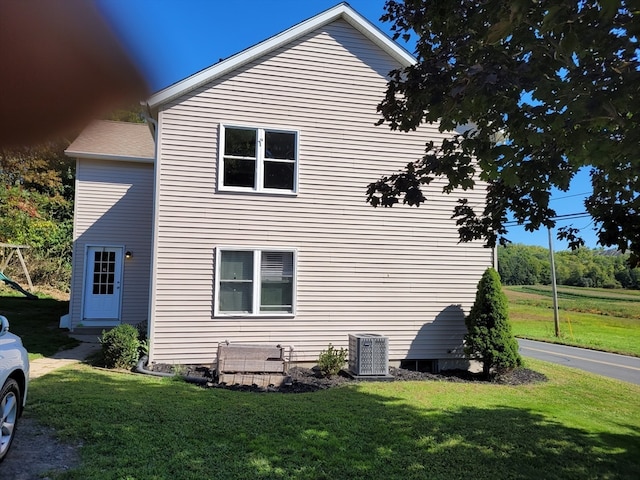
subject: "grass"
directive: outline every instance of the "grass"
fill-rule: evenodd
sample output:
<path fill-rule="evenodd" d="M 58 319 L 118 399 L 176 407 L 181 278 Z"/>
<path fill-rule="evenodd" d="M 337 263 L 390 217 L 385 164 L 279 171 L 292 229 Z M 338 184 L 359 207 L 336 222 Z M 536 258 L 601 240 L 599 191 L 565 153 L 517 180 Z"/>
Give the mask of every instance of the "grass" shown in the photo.
<path fill-rule="evenodd" d="M 366 383 L 306 394 L 259 394 L 198 387 L 175 380 L 113 372 L 82 366 L 63 369 L 32 381 L 26 415 L 54 428 L 59 436 L 79 445 L 82 461 L 78 467 L 51 477 L 58 480 L 235 479 L 459 479 L 478 478 L 509 479 L 633 479 L 640 478 L 640 386 L 529 359 L 528 366 L 549 376 L 549 383 L 515 387 L 479 383 L 417 382 Z M 67 312 L 67 302 L 44 297 L 34 302 L 0 292 L 0 313 L 10 317 L 13 331 L 22 335 L 31 355 L 49 355 L 66 346 L 69 339 L 56 328 L 59 316 Z M 544 292 L 516 291 L 521 299 L 511 304 L 549 315 Z M 604 298 L 604 302 L 619 303 L 620 299 Z M 574 312 L 604 318 L 602 314 Z"/>
<path fill-rule="evenodd" d="M 503 287 L 509 301 L 510 317 L 515 335 L 519 337 L 585 347 L 640 357 L 640 291 L 616 291 L 591 288 L 559 287 L 558 296 L 560 328 L 560 337 L 555 337 L 552 296 L 550 287 L 540 286 L 524 286 L 520 287 Z"/>
<path fill-rule="evenodd" d="M 517 479 L 640 479 L 640 386 L 629 384 L 542 362 L 529 361 L 529 366 L 547 375 L 551 381 L 530 386 L 512 387 L 478 383 L 418 382 L 368 383 L 305 394 L 261 394 L 214 389 L 204 389 L 174 380 L 102 371 L 83 366 L 62 370 L 32 381 L 28 414 L 54 428 L 62 437 L 81 444 L 82 465 L 55 478 L 62 479 L 256 479 L 466 479 L 470 478 Z"/>
<path fill-rule="evenodd" d="M 4 287 L 0 287 L 0 315 L 6 316 L 10 323 L 10 331 L 20 336 L 28 352 L 30 360 L 50 356 L 60 350 L 68 349 L 78 345 L 78 341 L 67 336 L 65 331 L 58 329 L 59 317 L 68 313 L 68 302 L 59 300 L 37 291 L 38 300 L 31 300 L 14 291 Z"/>

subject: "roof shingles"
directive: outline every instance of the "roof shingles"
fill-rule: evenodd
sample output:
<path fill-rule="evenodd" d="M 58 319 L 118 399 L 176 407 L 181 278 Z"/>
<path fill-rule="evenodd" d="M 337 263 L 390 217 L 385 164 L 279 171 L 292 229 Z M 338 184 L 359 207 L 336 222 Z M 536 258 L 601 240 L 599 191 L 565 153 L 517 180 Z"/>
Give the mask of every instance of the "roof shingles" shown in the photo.
<path fill-rule="evenodd" d="M 93 122 L 87 127 L 82 132 L 70 146 L 64 152 L 69 156 L 83 158 L 97 158 L 131 160 L 153 160 L 155 156 L 155 145 L 148 125 L 113 121 L 100 120 Z"/>

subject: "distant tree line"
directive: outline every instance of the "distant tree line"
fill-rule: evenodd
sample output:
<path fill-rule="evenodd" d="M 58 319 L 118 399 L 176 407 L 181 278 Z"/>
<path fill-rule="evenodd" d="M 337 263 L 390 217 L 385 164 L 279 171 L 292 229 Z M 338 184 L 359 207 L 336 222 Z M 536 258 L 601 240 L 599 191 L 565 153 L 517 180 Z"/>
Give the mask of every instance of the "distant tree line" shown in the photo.
<path fill-rule="evenodd" d="M 640 268 L 630 268 L 628 261 L 629 254 L 623 254 L 614 250 L 580 248 L 574 251 L 560 251 L 555 253 L 556 279 L 558 284 L 585 287 L 617 288 L 640 289 Z M 551 276 L 549 250 L 543 247 L 518 244 L 513 244 L 506 246 L 499 246 L 498 251 L 498 269 L 503 285 L 518 285 L 551 284 Z"/>

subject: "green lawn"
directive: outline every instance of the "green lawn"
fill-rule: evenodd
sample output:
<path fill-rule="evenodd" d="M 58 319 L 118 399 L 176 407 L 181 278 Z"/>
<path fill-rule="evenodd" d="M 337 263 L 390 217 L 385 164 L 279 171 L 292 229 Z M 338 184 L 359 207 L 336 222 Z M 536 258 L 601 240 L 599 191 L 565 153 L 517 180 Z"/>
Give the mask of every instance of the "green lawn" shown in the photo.
<path fill-rule="evenodd" d="M 538 286 L 524 286 L 520 287 L 503 287 L 509 300 L 509 311 L 514 333 L 518 337 L 563 343 L 636 356 L 640 356 L 640 291 L 618 291 L 569 287 L 560 287 L 558 296 L 560 327 L 560 338 L 555 337 L 552 296 L 550 287 Z"/>
<path fill-rule="evenodd" d="M 640 477 L 640 387 L 558 366 L 532 361 L 527 365 L 549 376 L 549 383 L 516 387 L 477 383 L 419 382 L 367 383 L 305 394 L 264 394 L 201 388 L 174 380 L 102 371 L 85 366 L 62 370 L 33 381 L 27 414 L 56 429 L 60 436 L 81 444 L 82 465 L 57 479 L 365 479 L 636 479 Z"/>
<path fill-rule="evenodd" d="M 367 383 L 306 394 L 255 394 L 197 387 L 175 380 L 111 372 L 86 366 L 64 369 L 32 381 L 26 415 L 54 428 L 61 437 L 81 445 L 82 465 L 55 477 L 59 480 L 236 479 L 511 479 L 640 479 L 640 386 L 629 384 L 529 359 L 528 366 L 549 376 L 549 383 L 516 387 L 480 383 L 416 382 Z M 70 344 L 65 335 L 57 329 L 58 317 L 66 312 L 67 302 L 44 298 L 33 301 L 0 293 L 0 313 L 9 316 L 14 332 L 21 334 L 32 356 L 49 355 Z M 518 292 L 523 300 L 515 304 L 529 311 L 526 322 L 530 323 L 535 314 L 548 314 L 538 292 Z M 636 330 L 627 326 L 623 338 L 632 337 Z M 622 319 L 631 325 L 637 327 L 638 319 Z"/>
<path fill-rule="evenodd" d="M 50 356 L 60 350 L 68 349 L 78 345 L 78 341 L 67 336 L 65 331 L 58 328 L 60 316 L 68 313 L 68 302 L 54 299 L 39 292 L 34 292 L 39 296 L 39 300 L 31 300 L 4 286 L 0 286 L 0 315 L 6 316 L 10 323 L 10 331 L 20 336 L 29 354 L 30 360 Z"/>

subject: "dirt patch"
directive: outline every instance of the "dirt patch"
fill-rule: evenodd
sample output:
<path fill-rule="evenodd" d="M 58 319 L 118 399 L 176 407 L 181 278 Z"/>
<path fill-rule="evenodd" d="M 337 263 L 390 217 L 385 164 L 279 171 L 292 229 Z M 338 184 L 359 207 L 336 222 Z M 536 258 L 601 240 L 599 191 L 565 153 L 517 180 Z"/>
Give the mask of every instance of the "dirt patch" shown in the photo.
<path fill-rule="evenodd" d="M 20 420 L 14 441 L 10 451 L 4 461 L 0 465 L 0 477 L 4 480 L 46 480 L 50 478 L 44 474 L 60 473 L 69 470 L 78 466 L 80 462 L 78 451 L 79 446 L 61 442 L 56 438 L 54 430 L 41 425 L 34 419 L 25 414 Z"/>
<path fill-rule="evenodd" d="M 367 380 L 355 379 L 343 372 L 341 374 L 330 377 L 324 377 L 312 369 L 297 367 L 288 370 L 292 381 L 281 387 L 272 387 L 264 388 L 255 386 L 237 385 L 231 385 L 216 383 L 213 370 L 205 366 L 177 366 L 162 364 L 157 364 L 152 367 L 154 371 L 166 373 L 177 373 L 195 379 L 207 379 L 206 386 L 210 388 L 223 388 L 241 391 L 290 393 L 305 393 L 354 383 Z M 464 370 L 454 370 L 446 371 L 436 374 L 391 367 L 389 371 L 389 377 L 378 381 L 435 381 L 458 382 L 478 382 L 502 385 L 523 385 L 547 381 L 547 376 L 526 368 L 519 368 L 500 374 L 494 374 L 488 380 L 481 375 Z"/>

